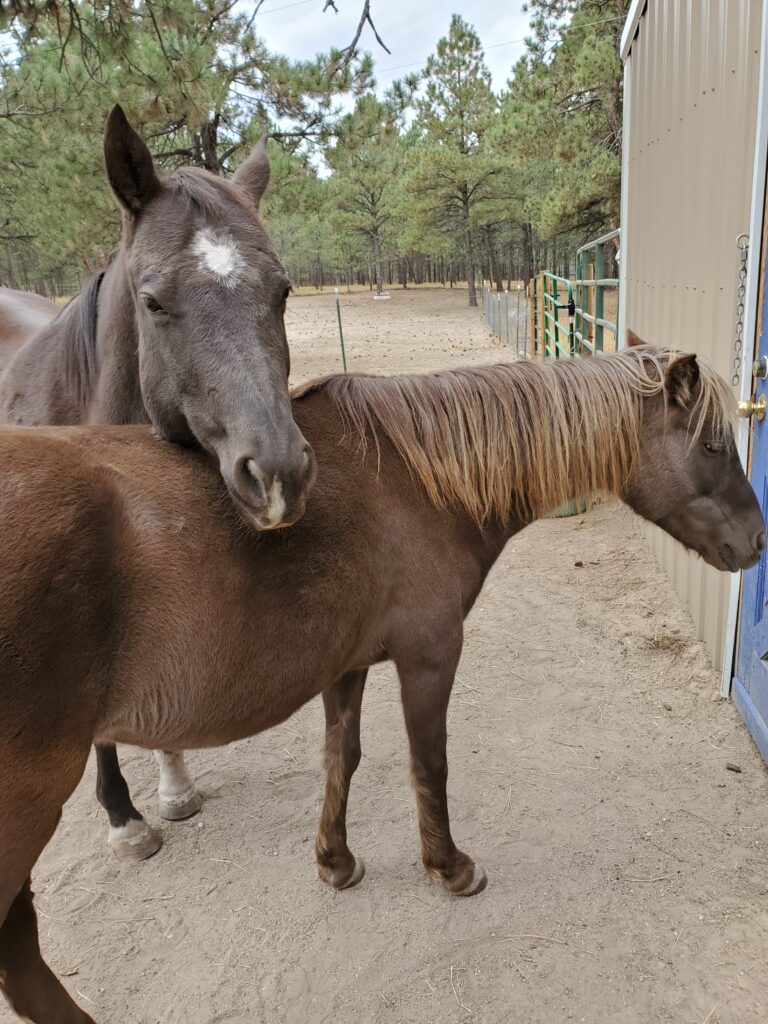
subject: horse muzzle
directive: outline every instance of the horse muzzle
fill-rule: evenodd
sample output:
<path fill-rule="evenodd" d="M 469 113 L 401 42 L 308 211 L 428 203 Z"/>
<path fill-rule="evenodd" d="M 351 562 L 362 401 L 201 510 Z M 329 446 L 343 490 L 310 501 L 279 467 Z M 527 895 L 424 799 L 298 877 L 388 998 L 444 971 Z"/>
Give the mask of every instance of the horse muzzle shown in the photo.
<path fill-rule="evenodd" d="M 222 468 L 222 474 L 238 510 L 249 525 L 258 530 L 269 530 L 287 527 L 298 521 L 305 512 L 307 499 L 316 480 L 317 464 L 311 447 L 301 436 L 301 441 L 290 450 L 274 465 L 249 452 L 244 452 L 235 457 L 230 474 Z"/>

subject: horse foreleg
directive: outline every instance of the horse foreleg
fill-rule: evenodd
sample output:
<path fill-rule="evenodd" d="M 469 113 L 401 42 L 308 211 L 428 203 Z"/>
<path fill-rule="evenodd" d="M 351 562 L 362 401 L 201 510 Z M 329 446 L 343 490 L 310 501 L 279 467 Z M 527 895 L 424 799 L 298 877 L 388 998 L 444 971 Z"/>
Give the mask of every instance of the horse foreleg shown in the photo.
<path fill-rule="evenodd" d="M 0 927 L 0 987 L 12 1008 L 22 1019 L 38 1024 L 94 1024 L 93 1019 L 78 1007 L 42 958 L 39 946 L 37 921 L 30 881 L 28 878 L 14 899 Z"/>
<path fill-rule="evenodd" d="M 158 791 L 158 806 L 160 817 L 169 820 L 181 820 L 191 817 L 201 809 L 203 800 L 186 768 L 183 752 L 172 752 L 154 751 L 160 771 L 160 777 Z"/>
<path fill-rule="evenodd" d="M 326 785 L 324 802 L 316 842 L 316 853 L 319 877 L 338 889 L 351 887 L 361 880 L 365 871 L 363 861 L 352 854 L 347 846 L 346 813 L 350 782 L 361 758 L 360 735 L 360 715 L 367 670 L 348 672 L 323 693 L 326 723 Z"/>
<path fill-rule="evenodd" d="M 447 758 L 447 711 L 456 664 L 427 663 L 418 660 L 412 663 L 397 662 L 406 727 L 410 745 L 413 786 L 416 792 L 423 862 L 427 871 L 441 882 L 448 892 L 454 895 L 470 896 L 480 892 L 487 884 L 486 872 L 455 845 L 450 830 L 446 788 L 448 771 Z"/>
<path fill-rule="evenodd" d="M 159 850 L 162 844 L 162 836 L 149 825 L 132 803 L 128 786 L 121 772 L 115 745 L 96 745 L 97 773 L 96 796 L 107 813 L 110 825 L 108 842 L 116 856 L 121 860 L 140 861 L 150 857 Z"/>

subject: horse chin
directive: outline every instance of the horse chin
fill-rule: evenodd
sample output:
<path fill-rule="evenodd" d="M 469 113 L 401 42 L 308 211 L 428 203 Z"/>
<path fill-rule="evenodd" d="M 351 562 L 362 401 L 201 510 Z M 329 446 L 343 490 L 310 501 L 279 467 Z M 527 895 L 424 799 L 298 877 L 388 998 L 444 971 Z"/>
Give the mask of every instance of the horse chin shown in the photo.
<path fill-rule="evenodd" d="M 750 568 L 758 562 L 760 557 L 760 549 L 751 546 L 748 553 L 736 550 L 731 544 L 724 542 L 719 544 L 714 541 L 702 541 L 698 543 L 691 537 L 690 532 L 683 530 L 677 521 L 669 519 L 656 520 L 656 525 L 681 543 L 688 550 L 696 553 L 709 565 L 722 572 L 736 573 Z"/>
<path fill-rule="evenodd" d="M 300 519 L 305 510 L 302 502 L 302 507 L 292 514 L 283 518 L 279 521 L 273 520 L 266 516 L 262 508 L 254 508 L 249 506 L 232 490 L 228 487 L 228 492 L 232 501 L 235 506 L 240 517 L 247 527 L 258 532 L 268 532 L 288 528 Z"/>
<path fill-rule="evenodd" d="M 734 573 L 753 567 L 760 560 L 760 552 L 755 549 L 749 555 L 737 554 L 729 544 L 724 543 L 715 548 L 713 547 L 700 552 L 701 556 L 707 563 L 720 571 Z"/>

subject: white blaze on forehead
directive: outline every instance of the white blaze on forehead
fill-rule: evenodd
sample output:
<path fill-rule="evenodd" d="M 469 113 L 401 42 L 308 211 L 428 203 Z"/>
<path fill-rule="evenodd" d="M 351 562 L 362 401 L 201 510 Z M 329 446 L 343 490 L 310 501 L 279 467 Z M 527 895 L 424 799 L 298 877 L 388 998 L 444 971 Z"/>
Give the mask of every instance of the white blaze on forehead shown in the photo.
<path fill-rule="evenodd" d="M 219 282 L 230 288 L 234 287 L 241 277 L 244 267 L 244 260 L 234 240 L 228 235 L 223 233 L 217 234 L 209 229 L 205 228 L 197 232 L 192 244 L 192 251 L 198 256 L 201 269 L 213 275 Z"/>

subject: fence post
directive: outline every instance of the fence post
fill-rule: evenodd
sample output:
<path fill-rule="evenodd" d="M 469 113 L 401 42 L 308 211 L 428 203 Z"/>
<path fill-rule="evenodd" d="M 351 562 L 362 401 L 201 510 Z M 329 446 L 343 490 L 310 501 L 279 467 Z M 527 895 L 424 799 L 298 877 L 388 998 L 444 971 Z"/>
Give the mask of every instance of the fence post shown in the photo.
<path fill-rule="evenodd" d="M 575 332 L 577 336 L 577 343 L 581 349 L 579 340 L 583 335 L 583 320 L 582 315 L 584 292 L 584 286 L 579 283 L 582 279 L 582 265 L 583 263 L 582 254 L 577 251 L 575 260 L 576 290 L 576 313 Z"/>
<path fill-rule="evenodd" d="M 520 353 L 520 282 L 517 283 L 517 296 L 516 319 L 516 352 L 519 357 Z"/>
<path fill-rule="evenodd" d="M 553 324 L 553 354 L 555 359 L 559 358 L 559 351 L 558 344 L 560 323 L 559 322 L 558 293 L 557 280 L 552 274 L 552 291 L 551 295 L 554 319 Z"/>
<path fill-rule="evenodd" d="M 595 351 L 603 351 L 604 331 L 602 324 L 598 322 L 604 318 L 604 286 L 598 282 L 604 279 L 604 250 L 603 243 L 596 244 L 594 274 L 596 280 L 595 289 Z"/>
<path fill-rule="evenodd" d="M 335 297 L 339 330 L 342 361 L 344 373 L 347 373 L 347 366 L 344 341 L 342 325 L 342 321 L 340 307 L 339 290 L 337 286 L 335 289 Z"/>

